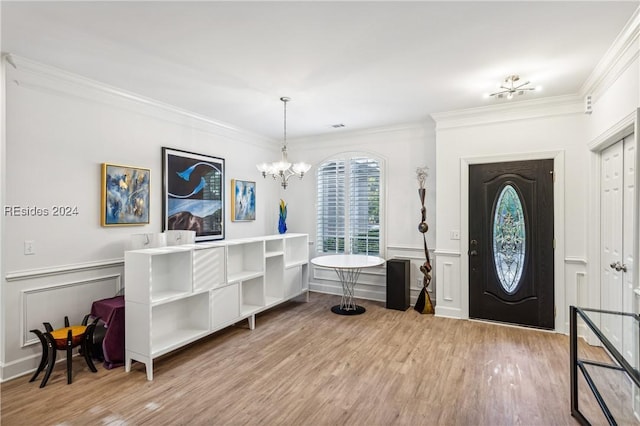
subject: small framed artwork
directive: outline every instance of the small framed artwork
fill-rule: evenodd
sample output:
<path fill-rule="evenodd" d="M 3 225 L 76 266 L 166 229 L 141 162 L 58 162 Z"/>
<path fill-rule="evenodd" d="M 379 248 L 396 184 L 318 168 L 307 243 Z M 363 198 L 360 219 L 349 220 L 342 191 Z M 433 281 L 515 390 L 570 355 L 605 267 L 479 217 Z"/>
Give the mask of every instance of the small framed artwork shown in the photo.
<path fill-rule="evenodd" d="M 225 207 L 224 180 L 224 159 L 216 157 L 163 147 L 162 151 L 163 163 L 163 230 L 186 230 L 195 231 L 195 241 L 221 240 L 225 237 L 224 216 Z"/>
<path fill-rule="evenodd" d="M 232 179 L 231 182 L 231 215 L 232 221 L 251 221 L 255 220 L 256 216 L 255 204 L 256 200 L 256 186 L 255 182 Z"/>
<path fill-rule="evenodd" d="M 101 226 L 110 226 L 143 225 L 150 223 L 149 209 L 150 203 L 150 169 L 102 163 L 101 195 Z"/>

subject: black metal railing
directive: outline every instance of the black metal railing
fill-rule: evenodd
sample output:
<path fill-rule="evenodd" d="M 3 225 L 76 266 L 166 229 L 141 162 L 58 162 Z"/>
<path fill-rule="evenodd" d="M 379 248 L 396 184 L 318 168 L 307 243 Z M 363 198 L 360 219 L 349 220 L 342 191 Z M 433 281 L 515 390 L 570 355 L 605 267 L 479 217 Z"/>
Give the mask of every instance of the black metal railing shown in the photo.
<path fill-rule="evenodd" d="M 618 425 L 614 417 L 585 366 L 587 365 L 616 370 L 624 372 L 632 380 L 636 387 L 640 388 L 640 372 L 630 364 L 585 312 L 590 312 L 598 314 L 615 315 L 633 318 L 640 334 L 640 316 L 636 314 L 603 310 L 580 308 L 570 305 L 570 362 L 571 398 L 571 414 L 583 425 L 590 425 L 588 419 L 579 411 L 578 400 L 578 369 L 580 370 L 600 407 L 606 419 L 610 425 Z M 577 330 L 578 314 L 595 335 L 613 359 L 614 363 L 610 364 L 581 359 L 578 356 L 578 339 Z"/>

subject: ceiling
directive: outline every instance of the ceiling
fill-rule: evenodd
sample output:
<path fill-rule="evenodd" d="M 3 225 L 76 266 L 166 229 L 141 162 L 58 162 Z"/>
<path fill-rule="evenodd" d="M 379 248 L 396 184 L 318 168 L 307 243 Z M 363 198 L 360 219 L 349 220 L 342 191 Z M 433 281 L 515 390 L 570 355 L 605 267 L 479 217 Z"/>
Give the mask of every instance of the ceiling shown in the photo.
<path fill-rule="evenodd" d="M 483 94 L 494 91 L 506 76 L 515 73 L 543 88 L 542 92 L 530 92 L 517 99 L 576 94 L 638 6 L 638 1 L 449 2 L 399 1 L 355 2 L 229 2 L 151 2 L 0 1 L 2 24 L 2 51 L 41 62 L 271 138 L 281 139 L 283 128 L 281 95 L 293 98 L 288 105 L 288 138 L 293 138 L 429 120 L 429 114 L 512 101 L 483 98 Z"/>

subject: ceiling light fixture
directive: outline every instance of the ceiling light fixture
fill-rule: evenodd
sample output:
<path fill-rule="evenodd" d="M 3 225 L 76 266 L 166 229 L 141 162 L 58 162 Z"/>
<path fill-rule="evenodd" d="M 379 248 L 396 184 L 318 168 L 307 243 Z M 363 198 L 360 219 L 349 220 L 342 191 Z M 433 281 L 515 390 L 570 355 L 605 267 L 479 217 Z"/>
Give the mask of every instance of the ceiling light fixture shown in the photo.
<path fill-rule="evenodd" d="M 485 97 L 492 97 L 501 98 L 505 97 L 508 99 L 513 99 L 514 95 L 522 95 L 528 91 L 539 91 L 542 89 L 541 86 L 533 87 L 525 87 L 530 84 L 530 81 L 519 83 L 520 79 L 519 75 L 515 74 L 506 77 L 504 81 L 500 86 L 500 90 L 489 94 Z"/>
<path fill-rule="evenodd" d="M 305 173 L 309 171 L 312 165 L 302 162 L 292 164 L 288 161 L 287 144 L 287 104 L 291 99 L 287 97 L 281 97 L 280 99 L 284 104 L 284 131 L 283 146 L 281 150 L 282 155 L 280 161 L 269 163 L 264 162 L 256 165 L 257 169 L 261 172 L 265 179 L 269 174 L 275 180 L 279 178 L 282 186 L 285 190 L 288 185 L 288 181 L 291 176 L 298 176 L 301 180 Z"/>

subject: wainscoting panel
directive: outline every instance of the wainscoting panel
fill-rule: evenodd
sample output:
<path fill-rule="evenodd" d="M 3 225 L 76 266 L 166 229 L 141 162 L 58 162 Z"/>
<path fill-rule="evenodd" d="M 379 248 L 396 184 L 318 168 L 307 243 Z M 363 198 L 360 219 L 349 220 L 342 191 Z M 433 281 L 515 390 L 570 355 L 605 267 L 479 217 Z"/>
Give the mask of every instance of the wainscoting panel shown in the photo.
<path fill-rule="evenodd" d="M 562 324 L 563 329 L 555 331 L 567 334 L 569 333 L 569 316 L 568 307 L 572 305 L 580 307 L 588 307 L 588 287 L 587 262 L 585 259 L 574 257 L 567 257 L 565 260 L 565 282 L 556 282 L 555 285 L 560 286 L 564 285 L 566 306 L 560 306 L 556 300 L 556 310 L 565 309 L 564 316 L 565 320 Z M 589 339 L 586 325 L 579 322 L 579 326 L 578 335 Z M 589 340 L 590 341 L 597 341 L 597 339 Z"/>
<path fill-rule="evenodd" d="M 435 311 L 436 316 L 440 316 L 456 318 L 465 318 L 463 313 L 465 310 L 463 304 L 462 295 L 460 272 L 460 253 L 453 251 L 436 250 L 435 255 L 435 269 L 439 278 L 437 281 L 436 292 L 437 297 Z"/>
<path fill-rule="evenodd" d="M 53 327 L 63 326 L 66 315 L 72 323 L 78 323 L 90 310 L 93 301 L 115 296 L 123 287 L 123 260 L 110 259 L 102 262 L 96 262 L 8 272 L 3 279 L 3 295 L 5 354 L 0 367 L 0 380 L 4 381 L 34 372 L 40 358 L 41 350 L 38 338 L 29 330 L 34 329 L 44 330 L 43 321 L 51 322 Z"/>
<path fill-rule="evenodd" d="M 443 290 L 444 294 L 443 295 L 443 299 L 448 302 L 453 302 L 453 295 L 452 297 L 453 285 L 452 279 L 453 275 L 453 262 L 447 261 L 442 261 L 442 276 Z"/>
<path fill-rule="evenodd" d="M 38 338 L 29 330 L 36 329 L 43 330 L 43 322 L 50 322 L 55 329 L 64 325 L 64 316 L 67 316 L 72 324 L 78 324 L 85 315 L 89 313 L 93 301 L 111 297 L 116 294 L 121 287 L 121 274 L 115 274 L 84 280 L 70 282 L 54 286 L 26 290 L 22 291 L 23 328 L 21 333 L 22 337 L 22 347 L 39 342 Z"/>

